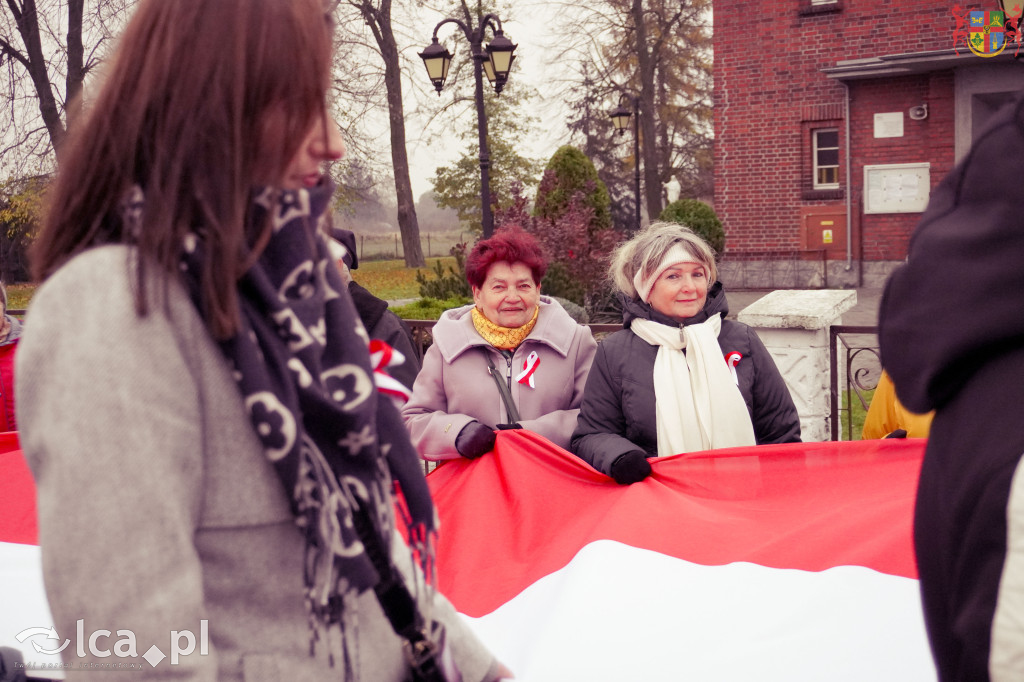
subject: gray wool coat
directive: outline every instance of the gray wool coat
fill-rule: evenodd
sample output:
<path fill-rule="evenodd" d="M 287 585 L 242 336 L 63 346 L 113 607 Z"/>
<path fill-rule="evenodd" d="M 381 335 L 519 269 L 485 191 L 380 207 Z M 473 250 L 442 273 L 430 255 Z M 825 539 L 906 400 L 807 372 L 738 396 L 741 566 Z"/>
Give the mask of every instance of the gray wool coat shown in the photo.
<path fill-rule="evenodd" d="M 174 281 L 167 288 L 167 304 L 156 303 L 145 318 L 136 315 L 126 246 L 97 247 L 72 259 L 39 288 L 32 302 L 17 362 L 21 445 L 37 482 L 40 542 L 47 595 L 58 634 L 73 641 L 64 651 L 68 680 L 176 679 L 199 680 L 342 680 L 344 676 L 336 630 L 310 657 L 310 634 L 303 596 L 303 537 L 295 525 L 282 484 L 261 450 L 228 366 L 182 288 Z M 359 680 L 404 680 L 405 666 L 400 647 L 371 590 L 360 596 L 349 628 Z M 493 678 L 496 663 L 442 596 L 434 594 L 434 613 L 447 625 L 465 680 Z M 99 629 L 133 631 L 138 658 L 96 657 L 83 641 L 84 658 L 77 657 L 76 622 L 82 619 L 85 638 Z M 208 636 L 205 654 L 197 640 L 194 653 L 152 667 L 141 657 L 154 644 L 166 655 L 171 651 L 171 631 L 190 631 L 199 640 L 204 620 Z M 139 663 L 142 673 L 81 671 L 82 664 Z M 407 577 L 412 574 L 407 549 L 396 537 L 393 555 Z M 120 635 L 98 638 L 98 649 L 114 650 Z"/>

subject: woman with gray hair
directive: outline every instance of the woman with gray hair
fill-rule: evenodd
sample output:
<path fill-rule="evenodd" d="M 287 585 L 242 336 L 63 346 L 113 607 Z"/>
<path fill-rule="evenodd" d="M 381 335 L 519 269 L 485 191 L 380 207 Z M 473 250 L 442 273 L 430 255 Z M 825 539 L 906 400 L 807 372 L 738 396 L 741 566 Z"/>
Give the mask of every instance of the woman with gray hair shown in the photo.
<path fill-rule="evenodd" d="M 730 447 L 800 441 L 800 427 L 796 408 L 782 377 L 756 332 L 741 323 L 724 319 L 729 311 L 711 247 L 686 226 L 656 221 L 618 248 L 612 259 L 612 276 L 622 302 L 624 329 L 609 336 L 600 344 L 587 383 L 571 448 L 574 453 L 621 484 L 638 482 L 652 473 L 647 457 Z"/>

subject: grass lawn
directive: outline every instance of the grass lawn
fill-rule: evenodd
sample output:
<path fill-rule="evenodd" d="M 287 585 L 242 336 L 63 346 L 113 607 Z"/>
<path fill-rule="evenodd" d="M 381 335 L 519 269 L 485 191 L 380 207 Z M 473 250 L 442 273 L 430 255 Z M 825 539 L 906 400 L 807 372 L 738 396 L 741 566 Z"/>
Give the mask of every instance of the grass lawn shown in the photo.
<path fill-rule="evenodd" d="M 351 273 L 354 280 L 380 298 L 391 301 L 401 299 L 410 299 L 419 298 L 419 285 L 416 281 L 416 269 L 406 269 L 403 260 L 387 260 L 385 261 L 361 261 L 358 268 Z M 434 278 L 433 269 L 439 260 L 445 270 L 455 266 L 455 258 L 449 257 L 427 258 L 427 269 L 420 269 L 429 280 Z"/>
<path fill-rule="evenodd" d="M 848 401 L 852 400 L 852 414 L 851 418 L 852 428 L 851 440 L 861 440 L 861 436 L 866 415 L 866 411 L 863 407 L 860 400 L 852 391 L 847 391 L 843 397 L 843 407 L 846 408 Z M 863 393 L 864 398 L 870 406 L 875 390 L 870 390 Z M 847 431 L 843 422 L 839 436 L 839 440 L 845 440 Z M 840 418 L 842 419 L 844 414 L 840 412 Z"/>
<path fill-rule="evenodd" d="M 12 310 L 22 310 L 28 307 L 28 304 L 36 288 L 35 284 L 11 284 L 6 287 L 8 298 L 8 308 Z"/>

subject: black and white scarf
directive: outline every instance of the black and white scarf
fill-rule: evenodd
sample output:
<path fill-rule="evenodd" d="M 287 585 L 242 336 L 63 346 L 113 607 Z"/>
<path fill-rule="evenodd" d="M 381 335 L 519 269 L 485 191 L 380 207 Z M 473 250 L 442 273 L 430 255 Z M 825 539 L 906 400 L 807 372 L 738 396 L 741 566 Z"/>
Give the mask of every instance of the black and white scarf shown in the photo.
<path fill-rule="evenodd" d="M 385 549 L 390 550 L 394 526 L 392 478 L 399 484 L 411 542 L 424 569 L 431 555 L 436 517 L 421 465 L 396 408 L 388 398 L 381 399 L 375 387 L 368 349 L 369 339 L 317 223 L 327 208 L 335 186 L 325 181 L 315 188 L 292 190 L 263 189 L 256 192 L 249 219 L 259 226 L 269 218 L 273 233 L 264 251 L 239 282 L 241 322 L 238 334 L 220 344 L 242 394 L 244 403 L 268 460 L 272 462 L 291 501 L 292 512 L 306 539 L 305 573 L 306 597 L 315 639 L 323 627 L 342 622 L 345 601 L 378 583 L 379 576 L 354 525 L 353 514 L 358 511 L 368 516 Z M 194 301 L 198 306 L 198 278 L 204 253 L 201 229 L 185 239 L 181 268 Z M 125 214 L 140 220 L 143 198 L 136 191 Z"/>

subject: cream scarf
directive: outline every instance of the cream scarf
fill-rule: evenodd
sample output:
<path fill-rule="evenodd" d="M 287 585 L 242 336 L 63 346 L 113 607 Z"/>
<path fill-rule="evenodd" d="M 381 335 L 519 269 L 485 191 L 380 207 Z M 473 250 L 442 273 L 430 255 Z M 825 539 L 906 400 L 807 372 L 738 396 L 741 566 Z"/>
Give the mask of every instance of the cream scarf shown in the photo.
<path fill-rule="evenodd" d="M 629 327 L 641 339 L 659 347 L 653 370 L 656 405 L 658 457 L 682 453 L 755 444 L 753 428 L 745 402 L 725 361 L 718 340 L 721 324 L 721 314 L 715 314 L 703 323 L 688 325 L 681 329 L 648 320 L 634 319 Z"/>

